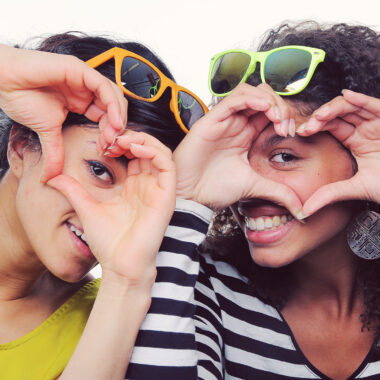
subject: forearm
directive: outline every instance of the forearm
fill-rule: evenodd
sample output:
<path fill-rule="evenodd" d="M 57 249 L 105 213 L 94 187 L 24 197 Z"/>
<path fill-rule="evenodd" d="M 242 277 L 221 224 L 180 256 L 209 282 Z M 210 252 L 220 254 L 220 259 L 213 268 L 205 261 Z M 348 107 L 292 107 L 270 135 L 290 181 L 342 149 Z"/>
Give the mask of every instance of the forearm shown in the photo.
<path fill-rule="evenodd" d="M 136 339 L 137 333 L 150 305 L 150 287 L 132 287 L 126 282 L 116 282 L 113 278 L 109 281 L 107 277 L 103 277 L 96 300 L 83 333 L 74 353 L 59 380 L 70 379 L 82 379 L 100 380 L 123 379 L 125 374 Z"/>

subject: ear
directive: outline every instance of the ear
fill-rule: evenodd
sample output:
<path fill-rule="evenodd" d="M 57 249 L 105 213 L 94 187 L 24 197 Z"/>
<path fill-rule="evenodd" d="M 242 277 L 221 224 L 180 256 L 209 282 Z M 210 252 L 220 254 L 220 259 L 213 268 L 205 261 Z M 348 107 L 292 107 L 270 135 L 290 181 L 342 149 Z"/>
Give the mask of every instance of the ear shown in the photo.
<path fill-rule="evenodd" d="M 22 176 L 24 168 L 24 152 L 27 144 L 26 143 L 25 138 L 20 137 L 20 136 L 17 132 L 17 126 L 13 126 L 10 133 L 7 152 L 7 156 L 10 169 L 15 176 L 19 179 Z"/>

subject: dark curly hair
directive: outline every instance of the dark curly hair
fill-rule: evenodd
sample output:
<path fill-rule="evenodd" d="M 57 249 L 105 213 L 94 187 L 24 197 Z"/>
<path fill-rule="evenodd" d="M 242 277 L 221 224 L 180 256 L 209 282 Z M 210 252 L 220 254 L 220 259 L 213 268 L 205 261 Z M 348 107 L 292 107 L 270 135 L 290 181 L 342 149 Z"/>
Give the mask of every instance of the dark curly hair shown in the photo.
<path fill-rule="evenodd" d="M 308 115 L 325 103 L 340 95 L 343 89 L 348 89 L 379 98 L 380 94 L 380 37 L 379 33 L 365 26 L 356 26 L 344 24 L 322 25 L 312 21 L 308 21 L 294 25 L 287 23 L 281 25 L 277 28 L 269 31 L 264 37 L 257 50 L 264 51 L 287 45 L 302 45 L 323 49 L 326 53 L 325 61 L 319 64 L 308 86 L 300 93 L 287 99 L 300 105 L 301 112 Z M 253 295 L 281 310 L 285 305 L 293 288 L 292 277 L 292 264 L 279 268 L 267 268 L 258 266 L 251 258 L 245 237 L 234 219 L 230 209 L 225 209 L 215 215 L 207 237 L 199 249 L 203 252 L 210 253 L 216 259 L 221 259 L 236 267 L 242 274 L 249 278 Z M 376 337 L 380 338 L 380 259 L 372 262 L 357 258 L 356 290 L 363 295 L 365 308 L 361 316 L 362 328 L 374 329 Z M 254 85 L 261 83 L 257 69 L 247 82 Z M 379 210 L 379 206 L 371 204 L 371 208 Z"/>

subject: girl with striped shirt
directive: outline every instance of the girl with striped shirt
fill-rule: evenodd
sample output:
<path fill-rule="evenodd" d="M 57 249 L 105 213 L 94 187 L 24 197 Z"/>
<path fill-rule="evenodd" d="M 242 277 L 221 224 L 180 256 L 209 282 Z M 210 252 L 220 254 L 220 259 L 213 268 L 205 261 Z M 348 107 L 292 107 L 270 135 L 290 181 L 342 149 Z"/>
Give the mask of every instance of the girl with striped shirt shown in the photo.
<path fill-rule="evenodd" d="M 265 51 L 284 46 L 290 51 L 294 46 L 321 49 L 325 54 L 324 61 L 317 65 L 309 83 L 297 94 L 287 97 L 278 94 L 255 73 L 236 88 L 193 127 L 174 154 L 177 172 L 177 208 L 157 259 L 158 277 L 153 289 L 152 306 L 142 326 L 131 361 L 127 378 L 184 379 L 380 379 L 380 357 L 377 345 L 380 330 L 378 317 L 380 280 L 377 261 L 367 261 L 351 253 L 346 236 L 356 218 L 359 212 L 377 207 L 362 200 L 379 203 L 380 124 L 379 75 L 380 40 L 377 32 L 365 27 L 341 24 L 328 27 L 307 23 L 295 27 L 284 25 L 270 32 L 258 50 Z M 197 249 L 206 234 L 212 210 L 222 210 L 230 206 L 240 230 L 227 210 L 218 213 L 206 241 Z M 376 217 L 371 237 L 375 247 L 378 237 Z"/>

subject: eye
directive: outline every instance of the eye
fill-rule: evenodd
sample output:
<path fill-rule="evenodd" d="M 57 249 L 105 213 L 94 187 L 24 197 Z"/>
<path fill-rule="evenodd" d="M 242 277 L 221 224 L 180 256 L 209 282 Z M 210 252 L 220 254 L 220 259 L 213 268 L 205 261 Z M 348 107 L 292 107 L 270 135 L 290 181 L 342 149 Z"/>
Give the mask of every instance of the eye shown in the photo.
<path fill-rule="evenodd" d="M 289 153 L 284 152 L 280 152 L 275 154 L 270 157 L 270 161 L 276 163 L 285 165 L 297 160 L 299 158 Z"/>
<path fill-rule="evenodd" d="M 90 171 L 91 175 L 92 175 L 98 179 L 109 184 L 113 184 L 114 183 L 114 179 L 111 173 L 107 168 L 106 166 L 101 163 L 97 161 L 96 161 L 88 160 L 90 161 L 86 161 Z"/>

